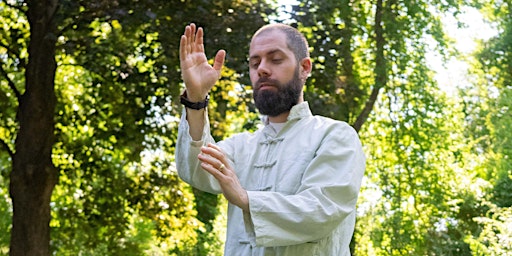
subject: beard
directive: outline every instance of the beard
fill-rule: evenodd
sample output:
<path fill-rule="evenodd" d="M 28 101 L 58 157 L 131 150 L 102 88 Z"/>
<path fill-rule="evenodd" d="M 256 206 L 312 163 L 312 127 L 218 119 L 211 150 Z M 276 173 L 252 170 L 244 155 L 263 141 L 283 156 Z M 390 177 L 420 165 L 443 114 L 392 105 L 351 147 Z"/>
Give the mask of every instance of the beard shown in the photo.
<path fill-rule="evenodd" d="M 302 90 L 303 84 L 299 76 L 299 68 L 297 67 L 291 80 L 285 84 L 280 83 L 279 81 L 263 77 L 256 82 L 253 97 L 257 108 L 261 114 L 273 117 L 277 116 L 290 110 L 293 106 L 297 104 Z M 278 90 L 260 90 L 262 82 L 273 87 Z"/>

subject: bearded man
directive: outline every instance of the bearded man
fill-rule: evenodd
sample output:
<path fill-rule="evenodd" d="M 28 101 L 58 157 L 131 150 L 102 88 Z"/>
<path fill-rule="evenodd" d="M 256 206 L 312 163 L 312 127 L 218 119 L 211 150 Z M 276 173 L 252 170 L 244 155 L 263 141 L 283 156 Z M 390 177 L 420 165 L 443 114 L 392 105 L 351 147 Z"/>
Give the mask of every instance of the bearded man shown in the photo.
<path fill-rule="evenodd" d="M 201 190 L 217 194 L 222 193 L 228 201 L 228 221 L 224 255 L 322 255 L 331 256 L 350 255 L 349 244 L 354 231 L 356 212 L 356 204 L 365 168 L 365 158 L 358 135 L 347 123 L 312 114 L 303 95 L 303 87 L 312 69 L 306 38 L 293 27 L 282 24 L 273 24 L 262 27 L 252 37 L 249 54 L 249 68 L 255 105 L 262 116 L 264 126 L 253 133 L 241 133 L 216 143 L 210 134 L 207 112 L 208 94 L 219 78 L 226 54 L 224 50 L 217 51 L 213 65 L 208 64 L 204 50 L 202 29 L 190 24 L 185 29 L 180 42 L 180 60 L 182 76 L 186 89 L 180 100 L 185 106 L 179 128 L 176 158 L 178 173 L 184 181 Z"/>

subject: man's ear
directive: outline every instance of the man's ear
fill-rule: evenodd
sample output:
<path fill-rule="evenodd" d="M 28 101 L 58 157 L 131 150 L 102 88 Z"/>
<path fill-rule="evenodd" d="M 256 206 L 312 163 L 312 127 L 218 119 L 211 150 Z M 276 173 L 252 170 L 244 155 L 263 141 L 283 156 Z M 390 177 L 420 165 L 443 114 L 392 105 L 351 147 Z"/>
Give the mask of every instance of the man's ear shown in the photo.
<path fill-rule="evenodd" d="M 301 80 L 306 80 L 311 72 L 312 70 L 312 60 L 308 57 L 306 57 L 301 60 L 299 64 L 300 66 L 300 72 L 299 76 Z"/>

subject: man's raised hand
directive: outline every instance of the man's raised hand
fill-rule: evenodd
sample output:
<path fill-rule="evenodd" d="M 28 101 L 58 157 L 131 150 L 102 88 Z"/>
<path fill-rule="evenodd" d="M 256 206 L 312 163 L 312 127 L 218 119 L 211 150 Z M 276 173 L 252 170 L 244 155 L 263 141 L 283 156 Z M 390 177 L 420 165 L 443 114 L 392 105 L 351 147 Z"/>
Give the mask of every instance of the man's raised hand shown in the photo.
<path fill-rule="evenodd" d="M 203 38 L 203 29 L 201 28 L 196 29 L 196 25 L 192 23 L 185 28 L 185 33 L 181 36 L 180 45 L 180 64 L 183 80 L 186 86 L 187 94 L 188 99 L 193 102 L 203 101 L 210 90 L 221 76 L 221 70 L 224 63 L 226 52 L 223 50 L 219 50 L 216 55 L 213 66 L 210 65 L 207 60 L 204 49 Z"/>

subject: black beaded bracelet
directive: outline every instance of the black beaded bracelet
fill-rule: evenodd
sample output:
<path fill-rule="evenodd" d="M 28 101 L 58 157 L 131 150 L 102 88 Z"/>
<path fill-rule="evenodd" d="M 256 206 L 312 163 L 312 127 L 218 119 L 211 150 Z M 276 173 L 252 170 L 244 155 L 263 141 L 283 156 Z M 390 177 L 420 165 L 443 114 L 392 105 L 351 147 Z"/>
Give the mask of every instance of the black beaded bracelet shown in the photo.
<path fill-rule="evenodd" d="M 187 99 L 187 93 L 185 90 L 184 92 L 180 97 L 180 102 L 186 107 L 192 109 L 199 110 L 207 107 L 208 105 L 209 99 L 209 95 L 207 95 L 204 101 L 196 102 L 192 102 Z"/>

